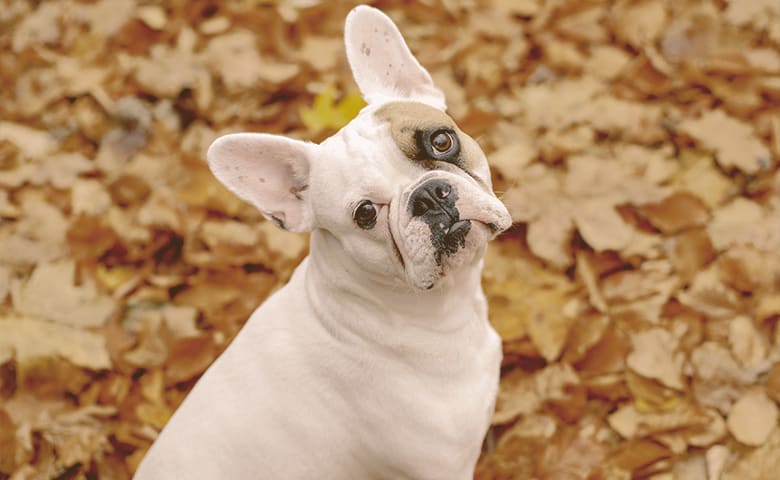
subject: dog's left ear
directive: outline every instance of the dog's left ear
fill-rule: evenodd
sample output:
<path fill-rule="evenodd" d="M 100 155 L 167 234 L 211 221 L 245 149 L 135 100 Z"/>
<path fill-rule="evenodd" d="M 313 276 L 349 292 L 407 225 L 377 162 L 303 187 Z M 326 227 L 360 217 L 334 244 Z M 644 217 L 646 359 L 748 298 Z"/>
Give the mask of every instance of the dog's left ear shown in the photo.
<path fill-rule="evenodd" d="M 207 161 L 214 175 L 230 190 L 241 198 L 257 207 L 264 216 L 286 230 L 298 232 L 310 231 L 313 227 L 312 213 L 308 200 L 308 189 L 310 162 L 317 145 L 276 135 L 256 133 L 236 133 L 222 136 L 213 142 L 207 151 Z"/>
<path fill-rule="evenodd" d="M 377 9 L 366 6 L 357 6 L 347 16 L 345 28 L 345 43 L 347 56 L 354 77 L 363 97 L 368 104 L 391 100 L 411 100 L 425 103 L 442 110 L 447 109 L 444 94 L 434 84 L 429 73 L 423 68 L 412 54 L 399 31 L 390 18 Z"/>

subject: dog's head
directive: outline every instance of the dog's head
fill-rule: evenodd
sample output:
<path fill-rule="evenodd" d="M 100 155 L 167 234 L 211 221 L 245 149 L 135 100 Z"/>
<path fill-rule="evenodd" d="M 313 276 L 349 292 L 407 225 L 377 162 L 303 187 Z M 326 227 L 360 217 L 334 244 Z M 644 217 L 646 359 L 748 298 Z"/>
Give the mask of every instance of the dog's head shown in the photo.
<path fill-rule="evenodd" d="M 392 20 L 372 7 L 359 6 L 346 19 L 345 38 L 348 62 L 367 105 L 347 126 L 319 145 L 268 134 L 244 133 L 221 136 L 210 147 L 207 156 L 210 167 L 217 178 L 239 196 L 255 205 L 265 216 L 287 231 L 318 231 L 366 273 L 383 276 L 420 289 L 432 288 L 446 274 L 482 258 L 487 241 L 511 225 L 511 219 L 504 205 L 493 195 L 487 158 L 475 141 L 459 129 L 446 113 L 443 93 L 436 87 L 427 71 L 414 58 Z"/>

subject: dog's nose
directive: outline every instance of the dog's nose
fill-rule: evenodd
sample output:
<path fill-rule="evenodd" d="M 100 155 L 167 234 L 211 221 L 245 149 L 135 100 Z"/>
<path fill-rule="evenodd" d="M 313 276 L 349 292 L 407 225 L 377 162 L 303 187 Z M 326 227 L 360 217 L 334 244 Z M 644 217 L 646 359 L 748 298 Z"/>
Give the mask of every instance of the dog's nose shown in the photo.
<path fill-rule="evenodd" d="M 439 179 L 433 179 L 424 183 L 420 186 L 411 194 L 409 202 L 411 209 L 411 213 L 413 217 L 418 217 L 426 215 L 437 215 L 443 213 L 451 213 L 447 210 L 454 210 L 454 198 L 450 198 L 452 192 L 452 188 L 446 181 Z M 452 220 L 457 221 L 457 217 Z M 458 210 L 455 210 L 456 215 Z"/>
<path fill-rule="evenodd" d="M 465 245 L 465 239 L 471 228 L 471 220 L 460 220 L 460 214 L 456 206 L 458 198 L 458 192 L 446 181 L 439 179 L 431 179 L 416 188 L 409 197 L 408 208 L 412 218 L 420 220 L 429 226 L 431 234 L 431 241 L 435 251 L 436 264 L 440 264 L 443 256 L 452 255 Z"/>

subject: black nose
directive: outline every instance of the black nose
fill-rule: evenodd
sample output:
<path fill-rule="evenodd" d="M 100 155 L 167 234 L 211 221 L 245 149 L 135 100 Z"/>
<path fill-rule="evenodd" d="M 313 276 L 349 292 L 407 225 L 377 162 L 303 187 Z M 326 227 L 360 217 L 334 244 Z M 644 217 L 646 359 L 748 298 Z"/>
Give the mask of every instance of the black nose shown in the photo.
<path fill-rule="evenodd" d="M 410 196 L 408 206 L 412 218 L 417 218 L 428 225 L 431 235 L 431 243 L 435 250 L 435 260 L 439 265 L 443 256 L 452 255 L 465 245 L 465 239 L 470 230 L 471 224 L 470 220 L 460 220 L 459 212 L 456 206 L 458 195 L 449 183 L 440 179 L 431 179 L 416 188 Z"/>
<path fill-rule="evenodd" d="M 453 210 L 456 215 L 458 211 L 454 209 L 455 198 L 451 196 L 452 188 L 446 181 L 438 179 L 434 179 L 426 182 L 420 186 L 411 194 L 409 203 L 413 217 L 419 217 L 428 214 L 428 216 L 437 216 L 443 213 L 451 213 L 446 210 Z M 454 220 L 453 221 L 457 220 L 457 215 Z"/>

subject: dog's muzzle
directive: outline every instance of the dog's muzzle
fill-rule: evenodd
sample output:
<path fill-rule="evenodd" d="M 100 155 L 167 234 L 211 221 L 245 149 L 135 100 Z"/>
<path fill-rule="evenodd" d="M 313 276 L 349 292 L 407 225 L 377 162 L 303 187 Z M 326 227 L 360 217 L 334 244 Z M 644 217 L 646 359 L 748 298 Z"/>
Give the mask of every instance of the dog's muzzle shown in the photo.
<path fill-rule="evenodd" d="M 412 218 L 417 218 L 429 226 L 431 234 L 431 241 L 435 251 L 436 263 L 440 265 L 442 257 L 451 255 L 464 246 L 466 237 L 471 228 L 471 220 L 460 220 L 460 214 L 456 206 L 458 194 L 448 182 L 442 179 L 436 178 L 427 181 L 416 188 L 409 197 L 408 206 L 409 212 Z"/>

